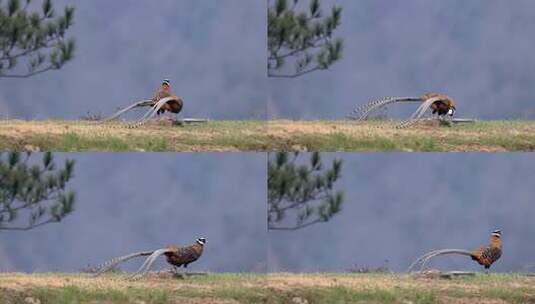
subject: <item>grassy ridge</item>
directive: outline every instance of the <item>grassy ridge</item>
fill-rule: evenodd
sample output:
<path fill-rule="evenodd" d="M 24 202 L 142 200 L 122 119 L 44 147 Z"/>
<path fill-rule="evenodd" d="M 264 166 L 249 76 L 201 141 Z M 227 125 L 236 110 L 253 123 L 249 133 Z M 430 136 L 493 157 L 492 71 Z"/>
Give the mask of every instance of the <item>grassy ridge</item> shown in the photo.
<path fill-rule="evenodd" d="M 267 140 L 267 131 L 265 121 L 215 121 L 202 124 L 190 124 L 182 126 L 172 125 L 168 122 L 152 122 L 138 128 L 132 129 L 125 128 L 124 124 L 113 122 L 102 124 L 96 124 L 80 121 L 5 121 L 0 124 L 0 150 L 78 151 L 221 151 L 250 151 L 265 150 L 265 144 Z"/>
<path fill-rule="evenodd" d="M 0 275 L 0 303 L 27 303 L 29 297 L 31 302 L 67 304 L 68 303 L 206 303 L 261 303 L 268 297 L 267 289 L 263 288 L 266 284 L 266 275 L 260 274 L 214 274 L 206 276 L 197 276 L 184 279 L 175 278 L 167 274 L 151 274 L 138 281 L 129 281 L 127 274 L 109 274 L 96 278 L 91 277 L 86 274 L 59 274 L 45 273 L 29 275 L 23 274 L 6 274 Z"/>
<path fill-rule="evenodd" d="M 483 121 L 466 124 L 459 124 L 448 127 L 435 124 L 417 124 L 404 129 L 396 129 L 395 126 L 400 122 L 390 121 L 368 121 L 364 122 L 342 121 L 292 121 L 278 120 L 269 122 L 270 140 L 275 144 L 274 149 L 281 150 L 336 151 L 495 151 L 535 151 L 535 121 Z"/>
<path fill-rule="evenodd" d="M 314 151 L 488 151 L 496 152 L 515 151 L 535 151 L 535 121 L 483 121 L 470 124 L 462 124 L 449 127 L 430 124 L 415 125 L 405 129 L 395 129 L 396 122 L 374 121 L 359 122 L 347 121 L 282 121 L 214 121 L 203 124 L 176 126 L 163 122 L 152 122 L 137 129 L 128 129 L 117 123 L 95 124 L 77 121 L 10 121 L 0 122 L 0 150 L 81 151 L 278 151 L 282 150 L 291 151 L 301 150 Z"/>
<path fill-rule="evenodd" d="M 189 278 L 184 280 L 173 278 L 167 275 L 151 275 L 139 281 L 127 281 L 125 275 L 112 274 L 99 278 L 92 278 L 86 275 L 68 274 L 0 274 L 0 303 L 168 303 L 292 303 L 296 304 L 335 303 L 535 303 L 535 278 L 517 274 L 480 274 L 474 277 L 449 279 L 442 279 L 435 277 L 419 277 L 397 274 L 336 274 L 332 273 L 312 274 L 244 274 L 211 274 L 207 276 Z"/>

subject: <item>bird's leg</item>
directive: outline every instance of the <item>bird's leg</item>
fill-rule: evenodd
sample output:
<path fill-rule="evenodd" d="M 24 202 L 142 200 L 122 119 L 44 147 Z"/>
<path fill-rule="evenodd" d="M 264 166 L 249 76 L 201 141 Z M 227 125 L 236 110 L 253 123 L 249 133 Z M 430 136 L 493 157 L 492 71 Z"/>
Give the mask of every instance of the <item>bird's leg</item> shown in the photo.
<path fill-rule="evenodd" d="M 176 267 L 175 265 L 174 269 L 175 267 L 175 276 L 180 278 L 183 279 L 185 278 L 185 274 L 184 273 L 180 271 L 180 267 Z"/>
<path fill-rule="evenodd" d="M 178 112 L 175 116 L 176 122 L 176 124 L 182 126 L 183 124 L 182 120 L 180 120 Z"/>

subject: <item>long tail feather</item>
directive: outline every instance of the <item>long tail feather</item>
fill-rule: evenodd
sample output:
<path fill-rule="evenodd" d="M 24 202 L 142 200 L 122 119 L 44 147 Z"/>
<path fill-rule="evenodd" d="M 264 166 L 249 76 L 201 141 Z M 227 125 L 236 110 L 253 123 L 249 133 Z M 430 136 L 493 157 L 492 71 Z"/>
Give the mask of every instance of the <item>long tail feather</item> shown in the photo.
<path fill-rule="evenodd" d="M 369 114 L 373 111 L 377 109 L 393 103 L 404 102 L 421 102 L 421 97 L 385 97 L 380 99 L 371 101 L 368 103 L 360 106 L 356 108 L 353 112 L 354 116 L 350 117 L 356 120 L 364 120 L 368 118 Z"/>
<path fill-rule="evenodd" d="M 131 276 L 130 279 L 138 279 L 145 275 L 150 269 L 158 257 L 170 251 L 170 249 L 164 248 L 163 249 L 159 249 L 155 251 L 147 258 L 143 264 L 134 275 Z"/>
<path fill-rule="evenodd" d="M 424 270 L 429 260 L 433 258 L 441 255 L 456 254 L 468 256 L 472 256 L 472 252 L 466 250 L 460 249 L 445 249 L 441 250 L 438 250 L 432 251 L 420 257 L 409 266 L 408 271 L 409 272 L 413 271 L 414 268 L 419 264 L 420 264 L 420 271 Z"/>
<path fill-rule="evenodd" d="M 456 250 L 452 251 L 444 251 L 438 252 L 432 255 L 427 257 L 422 263 L 422 269 L 426 269 L 426 267 L 430 260 L 431 259 L 438 256 L 443 255 L 452 254 L 456 254 L 468 256 L 472 256 L 472 253 L 468 251 L 464 250 Z"/>
<path fill-rule="evenodd" d="M 116 112 L 116 113 L 109 117 L 101 120 L 98 122 L 106 122 L 112 120 L 129 111 L 137 107 L 150 106 L 152 102 L 152 100 L 141 100 L 131 105 Z"/>
<path fill-rule="evenodd" d="M 416 266 L 416 265 L 420 264 L 422 260 L 433 254 L 439 250 L 435 250 L 430 252 L 429 252 L 419 257 L 409 266 L 408 271 L 409 272 L 411 272 Z"/>
<path fill-rule="evenodd" d="M 155 116 L 160 109 L 168 102 L 172 100 L 175 100 L 176 98 L 175 96 L 171 96 L 159 100 L 143 117 L 136 122 L 132 123 L 133 124 L 128 125 L 128 128 L 135 128 L 141 126 L 146 123 Z"/>
<path fill-rule="evenodd" d="M 119 264 L 123 262 L 125 262 L 133 258 L 141 256 L 147 256 L 151 255 L 154 251 L 141 251 L 143 252 L 138 252 L 127 255 L 114 258 L 94 268 L 95 272 L 94 276 L 97 276 L 113 268 Z"/>
<path fill-rule="evenodd" d="M 439 97 L 434 97 L 427 100 L 419 106 L 417 110 L 411 115 L 409 119 L 401 122 L 401 123 L 396 126 L 396 128 L 404 128 L 414 124 L 415 123 L 421 120 L 422 117 L 425 113 L 432 105 L 434 103 L 442 99 Z"/>

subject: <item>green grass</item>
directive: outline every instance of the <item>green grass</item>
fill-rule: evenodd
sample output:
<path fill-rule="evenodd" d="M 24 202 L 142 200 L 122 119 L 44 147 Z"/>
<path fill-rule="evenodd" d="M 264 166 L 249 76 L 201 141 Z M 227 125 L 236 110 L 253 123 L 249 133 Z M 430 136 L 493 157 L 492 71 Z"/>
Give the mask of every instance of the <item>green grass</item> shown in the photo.
<path fill-rule="evenodd" d="M 141 301 L 147 303 L 170 303 L 170 299 L 168 294 L 166 291 L 162 290 L 132 289 L 127 291 L 119 291 L 111 289 L 95 290 L 86 290 L 73 286 L 68 286 L 61 289 L 36 288 L 33 292 L 30 293 L 30 297 L 41 300 L 41 303 L 53 303 L 62 304 L 81 303 L 100 302 L 123 303 L 132 303 L 136 301 Z"/>
<path fill-rule="evenodd" d="M 291 147 L 305 147 L 307 151 L 388 151 L 403 150 L 426 151 L 440 151 L 439 144 L 436 140 L 428 137 L 414 137 L 410 136 L 394 139 L 378 136 L 373 136 L 362 138 L 355 138 L 342 133 L 335 133 L 327 135 L 301 135 L 297 136 L 292 139 L 292 145 L 285 147 L 274 148 L 277 150 L 295 150 Z"/>
<path fill-rule="evenodd" d="M 54 138 L 55 137 L 45 137 L 37 138 L 33 141 L 37 147 L 42 147 L 46 150 L 65 151 L 94 150 L 92 151 L 123 151 L 134 150 L 157 151 L 164 151 L 168 150 L 169 146 L 168 140 L 164 138 L 155 138 L 147 136 L 135 136 L 128 139 L 115 136 L 104 136 L 100 137 L 92 136 L 82 136 L 75 133 L 67 133 L 62 136 Z"/>
<path fill-rule="evenodd" d="M 308 303 L 312 304 L 317 303 L 385 303 L 437 303 L 438 296 L 433 292 L 408 289 L 387 290 L 377 289 L 373 289 L 357 290 L 345 287 L 329 287 L 331 288 L 297 289 L 289 293 L 272 297 L 273 303 L 287 303 L 296 302 L 296 298 L 304 299 Z"/>
<path fill-rule="evenodd" d="M 49 303 L 183 303 L 266 303 L 274 304 L 293 303 L 323 304 L 338 303 L 496 303 L 496 299 L 508 303 L 535 303 L 535 278 L 516 274 L 480 274 L 473 277 L 446 279 L 423 277 L 415 277 L 398 274 L 352 274 L 344 273 L 286 274 L 263 274 L 241 273 L 213 274 L 178 279 L 167 276 L 151 276 L 135 282 L 128 281 L 125 274 L 116 273 L 97 278 L 75 274 L 46 273 L 29 275 L 17 274 L 0 274 L 0 304 L 9 303 Z"/>

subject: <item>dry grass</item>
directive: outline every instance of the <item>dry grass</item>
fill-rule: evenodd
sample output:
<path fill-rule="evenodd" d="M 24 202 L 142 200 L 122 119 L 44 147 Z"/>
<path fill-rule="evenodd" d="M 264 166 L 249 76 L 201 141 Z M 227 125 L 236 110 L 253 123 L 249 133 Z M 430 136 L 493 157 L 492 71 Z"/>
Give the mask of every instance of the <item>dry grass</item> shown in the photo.
<path fill-rule="evenodd" d="M 535 121 L 484 121 L 468 124 L 460 124 L 449 127 L 438 125 L 434 123 L 419 124 L 403 129 L 394 128 L 400 122 L 392 121 L 368 121 L 364 122 L 344 121 L 299 121 L 275 120 L 268 123 L 270 142 L 278 144 L 274 148 L 278 150 L 361 151 L 478 151 L 493 152 L 516 151 L 535 151 Z"/>
<path fill-rule="evenodd" d="M 211 274 L 207 276 L 188 278 L 184 280 L 173 278 L 166 274 L 154 274 L 139 281 L 129 282 L 124 274 L 110 274 L 97 279 L 85 274 L 0 274 L 0 303 L 15 303 L 30 298 L 45 303 L 295 303 L 479 303 L 535 303 L 535 278 L 517 274 L 479 274 L 474 277 L 443 279 L 433 276 L 413 276 L 402 274 L 351 274 L 329 273 L 307 274 L 276 273 L 267 275 L 261 274 Z"/>
<path fill-rule="evenodd" d="M 96 151 L 282 151 L 427 151 L 479 151 L 494 152 L 517 151 L 535 151 L 535 122 L 527 121 L 485 121 L 448 127 L 431 124 L 415 125 L 405 129 L 395 129 L 396 122 L 374 121 L 361 122 L 345 121 L 294 121 L 278 120 L 269 122 L 261 121 L 214 121 L 204 124 L 176 126 L 163 122 L 153 122 L 136 129 L 129 129 L 116 122 L 103 124 L 75 121 L 25 121 L 9 120 L 0 123 L 0 150 Z"/>
<path fill-rule="evenodd" d="M 34 274 L 9 273 L 0 275 L 0 303 L 23 303 L 26 298 L 38 299 L 40 303 L 187 303 L 260 303 L 267 297 L 267 291 L 259 288 L 266 285 L 266 276 L 261 274 L 213 274 L 206 276 L 183 279 L 175 278 L 168 274 L 151 274 L 137 281 L 129 281 L 127 274 L 110 274 L 99 277 L 92 277 L 88 274 L 54 274 L 50 273 Z"/>
<path fill-rule="evenodd" d="M 482 292 L 489 289 L 505 288 L 506 289 L 532 289 L 535 296 L 535 277 L 522 275 L 502 274 L 479 274 L 474 277 L 467 277 L 452 279 L 442 279 L 437 275 L 431 275 L 399 274 L 394 273 L 390 274 L 356 274 L 324 273 L 301 274 L 285 273 L 268 274 L 269 286 L 276 289 L 287 290 L 304 288 L 343 287 L 357 290 L 376 289 L 393 290 L 398 288 L 405 289 L 439 290 L 442 291 L 453 290 L 473 292 Z"/>
<path fill-rule="evenodd" d="M 417 276 L 401 274 L 289 274 L 268 274 L 269 285 L 273 292 L 283 298 L 277 303 L 290 303 L 296 299 L 302 299 L 309 303 L 535 303 L 535 278 L 516 274 L 494 274 L 490 275 L 480 274 L 474 277 L 449 279 L 442 279 L 437 276 Z"/>
<path fill-rule="evenodd" d="M 9 120 L 0 123 L 0 149 L 4 150 L 63 151 L 203 151 L 253 151 L 264 150 L 267 136 L 265 121 L 215 121 L 202 124 L 190 124 L 183 126 L 176 126 L 164 121 L 149 123 L 139 128 L 131 129 L 125 128 L 123 124 L 116 122 L 97 124 L 85 121 L 31 121 Z"/>

